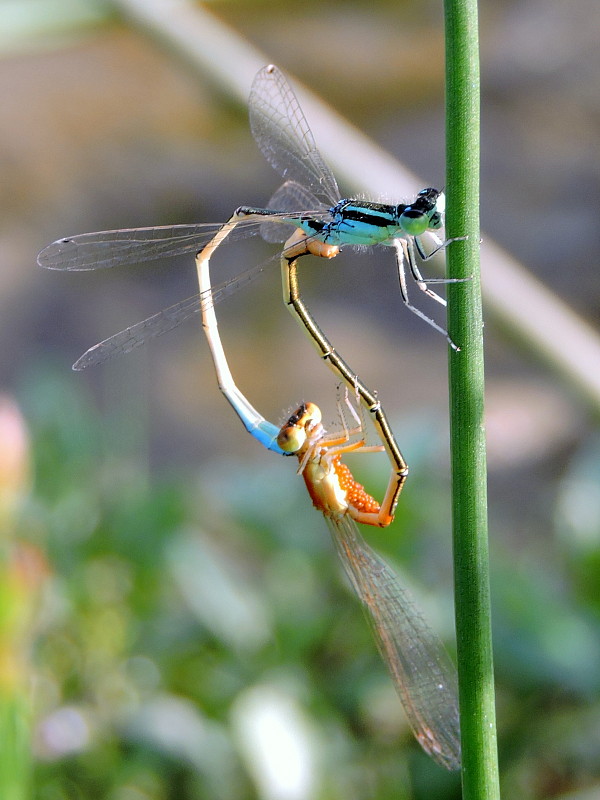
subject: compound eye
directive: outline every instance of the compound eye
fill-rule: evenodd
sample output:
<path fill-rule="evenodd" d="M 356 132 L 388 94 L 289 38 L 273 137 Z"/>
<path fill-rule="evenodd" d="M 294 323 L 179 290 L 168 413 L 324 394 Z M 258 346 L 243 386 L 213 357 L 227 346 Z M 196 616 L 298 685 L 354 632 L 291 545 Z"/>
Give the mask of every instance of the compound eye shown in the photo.
<path fill-rule="evenodd" d="M 281 449 L 288 453 L 295 453 L 301 450 L 306 443 L 310 434 L 316 426 L 320 425 L 321 419 L 321 412 L 318 406 L 310 401 L 302 404 L 294 413 L 285 425 L 281 428 L 277 438 L 277 443 Z"/>
<path fill-rule="evenodd" d="M 305 428 L 297 425 L 288 425 L 281 429 L 277 437 L 277 443 L 282 450 L 287 453 L 296 453 L 303 447 L 306 442 L 307 436 Z"/>
<path fill-rule="evenodd" d="M 430 221 L 428 215 L 410 206 L 409 205 L 400 216 L 400 224 L 405 233 L 411 236 L 419 236 L 426 232 L 430 225 Z"/>
<path fill-rule="evenodd" d="M 439 212 L 435 211 L 430 218 L 429 228 L 436 230 L 442 227 L 444 223 L 443 219 L 443 215 Z"/>
<path fill-rule="evenodd" d="M 322 415 L 320 409 L 316 404 L 308 401 L 305 405 L 305 427 L 314 427 L 314 425 L 321 423 L 322 419 Z"/>

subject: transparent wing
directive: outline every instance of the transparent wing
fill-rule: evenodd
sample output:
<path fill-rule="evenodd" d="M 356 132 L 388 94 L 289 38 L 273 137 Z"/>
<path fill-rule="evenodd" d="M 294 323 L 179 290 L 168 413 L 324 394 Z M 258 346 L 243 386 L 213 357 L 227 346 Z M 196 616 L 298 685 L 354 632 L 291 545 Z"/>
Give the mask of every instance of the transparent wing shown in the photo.
<path fill-rule="evenodd" d="M 425 751 L 439 764 L 449 770 L 460 768 L 460 738 L 456 672 L 440 641 L 415 607 L 409 595 L 400 585 L 397 575 L 364 541 L 354 521 L 346 515 L 340 519 L 332 518 L 327 519 L 339 556 L 357 594 L 367 611 L 379 650 L 390 671 L 415 736 Z"/>
<path fill-rule="evenodd" d="M 339 190 L 334 176 L 317 149 L 314 139 L 294 92 L 283 75 L 277 67 L 270 65 L 259 70 L 253 82 L 249 100 L 250 124 L 253 135 L 261 151 L 272 166 L 284 179 L 299 182 L 318 198 L 333 206 L 340 200 Z"/>
<path fill-rule="evenodd" d="M 95 366 L 115 357 L 126 354 L 146 343 L 150 339 L 163 334 L 177 327 L 188 319 L 202 311 L 202 305 L 208 293 L 194 295 L 171 306 L 113 335 L 90 348 L 73 365 L 73 369 L 79 371 L 91 366 Z M 263 272 L 269 265 L 274 263 L 279 256 L 276 256 L 265 263 L 253 267 L 234 278 L 212 288 L 212 304 L 220 302 L 223 298 L 236 291 L 242 286 L 247 284 Z"/>
<path fill-rule="evenodd" d="M 211 240 L 223 224 L 208 224 L 129 229 L 83 234 L 56 241 L 38 254 L 38 263 L 43 267 L 60 270 L 92 270 L 199 251 Z M 203 295 L 196 294 L 169 307 L 121 331 L 93 346 L 75 362 L 72 369 L 79 370 L 102 363 L 114 357 L 128 353 L 150 339 L 170 331 L 202 310 Z M 282 255 L 278 253 L 270 259 L 239 274 L 234 278 L 212 288 L 212 301 L 215 304 L 251 281 Z M 329 211 L 316 210 L 307 212 L 284 213 L 269 215 L 269 219 L 282 220 L 269 223 L 272 229 L 279 227 L 286 231 L 293 227 L 287 221 L 292 216 L 307 214 L 314 219 L 328 219 Z M 241 219 L 230 234 L 229 239 L 256 234 L 262 226 L 261 218 L 250 221 Z"/>
<path fill-rule="evenodd" d="M 43 249 L 36 260 L 41 267 L 57 270 L 83 271 L 144 262 L 198 251 L 212 239 L 223 223 L 196 224 L 149 227 L 86 233 L 60 239 Z M 259 232 L 261 222 L 251 217 L 239 220 L 230 235 L 231 239 L 245 238 Z M 271 224 L 274 228 L 280 215 L 274 213 Z M 296 214 L 305 213 L 314 216 L 312 212 L 297 209 Z M 319 210 L 314 213 L 319 217 Z"/>
<path fill-rule="evenodd" d="M 295 181 L 289 180 L 282 184 L 272 196 L 269 201 L 268 208 L 276 209 L 281 212 L 298 213 L 298 209 L 307 208 L 314 209 L 324 217 L 330 218 L 328 207 L 319 202 L 312 193 L 302 185 Z M 294 226 L 276 221 L 274 222 L 266 221 L 261 224 L 260 229 L 261 236 L 268 242 L 274 243 L 286 241 L 294 231 Z"/>

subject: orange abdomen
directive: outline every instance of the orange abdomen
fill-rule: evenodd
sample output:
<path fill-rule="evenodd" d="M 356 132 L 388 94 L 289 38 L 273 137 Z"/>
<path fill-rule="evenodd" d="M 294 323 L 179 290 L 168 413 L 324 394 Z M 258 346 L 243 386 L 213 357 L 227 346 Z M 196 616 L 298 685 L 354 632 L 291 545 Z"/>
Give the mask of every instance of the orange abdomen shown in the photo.
<path fill-rule="evenodd" d="M 348 466 L 341 462 L 339 455 L 334 461 L 332 465 L 338 479 L 340 487 L 346 494 L 348 504 L 357 510 L 362 512 L 373 513 L 378 513 L 380 509 L 380 505 L 377 500 L 367 493 L 363 486 L 355 480 Z"/>

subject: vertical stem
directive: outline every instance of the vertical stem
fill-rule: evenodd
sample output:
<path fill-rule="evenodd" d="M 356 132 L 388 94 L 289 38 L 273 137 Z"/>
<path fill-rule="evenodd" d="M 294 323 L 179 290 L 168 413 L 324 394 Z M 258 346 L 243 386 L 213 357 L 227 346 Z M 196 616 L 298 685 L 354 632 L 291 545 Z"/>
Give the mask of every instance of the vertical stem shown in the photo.
<path fill-rule="evenodd" d="M 492 650 L 487 519 L 486 457 L 485 451 L 483 347 L 479 260 L 479 83 L 477 0 L 445 0 L 446 47 L 447 237 L 468 236 L 468 240 L 454 243 L 447 248 L 449 276 L 470 280 L 448 286 L 448 322 L 450 335 L 460 348 L 460 352 L 449 351 L 451 443 L 456 614 L 464 800 L 496 800 L 499 796 Z"/>

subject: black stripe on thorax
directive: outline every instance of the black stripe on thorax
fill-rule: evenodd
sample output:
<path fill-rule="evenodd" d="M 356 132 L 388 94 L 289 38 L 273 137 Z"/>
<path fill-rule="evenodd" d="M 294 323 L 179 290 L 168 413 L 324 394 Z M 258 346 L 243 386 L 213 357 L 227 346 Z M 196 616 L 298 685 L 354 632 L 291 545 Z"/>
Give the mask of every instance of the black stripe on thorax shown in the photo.
<path fill-rule="evenodd" d="M 396 225 L 394 211 L 392 206 L 388 207 L 374 204 L 370 206 L 366 204 L 359 206 L 351 205 L 345 206 L 340 209 L 340 214 L 343 221 L 355 221 L 362 224 L 369 225 L 374 227 L 385 228 Z M 388 216 L 383 215 L 389 213 Z"/>

